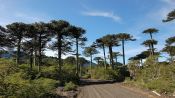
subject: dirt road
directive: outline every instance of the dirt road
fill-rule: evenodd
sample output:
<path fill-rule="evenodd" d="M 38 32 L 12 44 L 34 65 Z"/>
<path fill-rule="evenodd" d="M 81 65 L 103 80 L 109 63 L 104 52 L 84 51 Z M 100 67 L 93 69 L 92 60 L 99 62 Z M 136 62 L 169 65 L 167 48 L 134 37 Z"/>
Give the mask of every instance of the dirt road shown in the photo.
<path fill-rule="evenodd" d="M 145 93 L 137 92 L 133 90 L 128 89 L 120 85 L 120 84 L 115 83 L 113 84 L 101 84 L 89 85 L 83 86 L 79 95 L 78 94 L 78 98 L 156 98 L 152 96 L 149 96 L 151 95 Z"/>

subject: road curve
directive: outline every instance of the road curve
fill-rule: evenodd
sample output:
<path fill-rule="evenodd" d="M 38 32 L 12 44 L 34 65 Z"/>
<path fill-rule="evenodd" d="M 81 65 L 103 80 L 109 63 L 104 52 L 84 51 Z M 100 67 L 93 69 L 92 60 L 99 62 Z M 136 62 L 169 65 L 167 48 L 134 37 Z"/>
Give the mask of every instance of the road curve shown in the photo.
<path fill-rule="evenodd" d="M 113 84 L 101 84 L 91 85 L 83 86 L 81 89 L 81 91 L 79 95 L 78 94 L 78 98 L 153 98 L 155 97 L 150 97 L 150 96 L 144 93 L 135 92 L 135 91 L 125 88 L 121 86 L 119 85 L 121 84 L 117 84 L 115 83 Z"/>

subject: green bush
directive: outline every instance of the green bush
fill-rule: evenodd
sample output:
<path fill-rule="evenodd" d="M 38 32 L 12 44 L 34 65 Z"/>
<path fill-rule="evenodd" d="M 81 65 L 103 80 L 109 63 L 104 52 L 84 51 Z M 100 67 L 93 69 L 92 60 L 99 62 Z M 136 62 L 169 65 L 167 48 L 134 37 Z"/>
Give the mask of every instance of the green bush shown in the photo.
<path fill-rule="evenodd" d="M 55 66 L 43 66 L 41 69 L 41 77 L 54 79 L 58 79 L 58 74 L 57 67 Z"/>
<path fill-rule="evenodd" d="M 75 71 L 76 73 L 75 68 L 76 70 L 75 66 L 71 65 L 64 65 L 62 71 L 59 76 L 61 80 L 62 84 L 63 85 L 68 82 L 72 81 L 73 83 L 78 84 L 79 82 L 79 78 L 76 74 Z"/>
<path fill-rule="evenodd" d="M 64 90 L 67 91 L 76 90 L 77 86 L 78 85 L 76 85 L 72 82 L 67 82 L 69 83 L 65 83 Z"/>
<path fill-rule="evenodd" d="M 17 67 L 13 60 L 5 59 L 0 59 L 0 97 L 17 98 L 47 98 L 56 96 L 58 95 L 54 93 L 57 86 L 61 85 L 65 85 L 65 90 L 76 90 L 74 89 L 78 86 L 74 85 L 77 84 L 79 82 L 79 78 L 75 73 L 75 66 L 71 65 L 64 65 L 61 72 L 58 72 L 58 67 L 54 65 L 45 66 L 41 66 L 41 71 L 39 72 L 38 73 L 37 66 L 33 66 L 33 68 L 31 69 L 29 64 L 22 64 L 18 66 Z M 60 81 L 57 80 L 59 79 Z"/>
<path fill-rule="evenodd" d="M 170 94 L 168 93 L 173 93 L 175 89 L 175 85 L 173 81 L 173 83 L 170 81 L 162 79 L 157 79 L 159 80 L 154 80 L 146 84 L 146 87 L 152 90 L 155 90 L 159 92 L 159 93 Z"/>
<path fill-rule="evenodd" d="M 18 73 L 8 76 L 4 82 L 8 85 L 8 89 L 6 89 L 5 95 L 8 96 L 14 96 L 18 98 L 39 98 L 45 95 L 46 94 L 50 94 L 52 93 L 52 89 L 53 91 L 59 83 L 58 81 L 50 79 L 45 78 L 41 78 L 33 80 L 27 80 L 22 78 L 22 74 L 21 73 Z"/>
<path fill-rule="evenodd" d="M 91 77 L 91 75 L 89 74 L 85 74 L 80 78 L 87 79 Z"/>
<path fill-rule="evenodd" d="M 119 74 L 119 69 L 111 70 L 113 69 L 108 69 L 106 70 L 105 68 L 101 67 L 94 67 L 91 71 L 91 78 L 96 79 L 109 80 L 118 80 L 119 78 L 120 72 Z"/>
<path fill-rule="evenodd" d="M 136 85 L 140 87 L 158 91 L 159 93 L 170 94 L 170 93 L 172 94 L 175 90 L 175 68 L 174 63 L 160 62 L 157 61 L 157 56 L 155 56 L 147 58 L 145 62 L 143 67 L 142 68 L 138 67 L 130 67 L 130 71 L 134 72 L 134 81 L 126 81 L 129 82 L 131 84 Z M 128 66 L 137 66 L 133 63 L 128 63 L 130 64 L 132 64 Z"/>

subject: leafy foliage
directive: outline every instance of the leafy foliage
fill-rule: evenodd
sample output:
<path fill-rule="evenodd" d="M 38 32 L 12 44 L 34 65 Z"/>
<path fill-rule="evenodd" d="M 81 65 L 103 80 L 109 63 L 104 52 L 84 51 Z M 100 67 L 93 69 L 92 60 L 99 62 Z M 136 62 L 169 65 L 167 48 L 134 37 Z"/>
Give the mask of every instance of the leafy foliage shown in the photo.
<path fill-rule="evenodd" d="M 64 90 L 67 91 L 76 90 L 77 86 L 77 84 L 76 86 L 73 82 L 69 82 L 65 84 Z"/>

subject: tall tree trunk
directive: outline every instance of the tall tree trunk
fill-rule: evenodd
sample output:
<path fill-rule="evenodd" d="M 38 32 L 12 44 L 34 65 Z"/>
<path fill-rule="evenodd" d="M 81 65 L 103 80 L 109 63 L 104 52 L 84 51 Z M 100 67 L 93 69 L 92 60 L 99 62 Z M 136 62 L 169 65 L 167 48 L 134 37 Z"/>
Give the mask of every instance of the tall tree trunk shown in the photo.
<path fill-rule="evenodd" d="M 17 48 L 17 56 L 16 61 L 17 67 L 20 63 L 20 55 L 21 43 L 21 38 L 18 39 Z"/>
<path fill-rule="evenodd" d="M 33 62 L 33 49 L 30 49 L 30 69 L 32 72 Z"/>
<path fill-rule="evenodd" d="M 124 40 L 122 40 L 122 46 L 123 58 L 123 64 L 125 67 L 125 50 L 124 45 L 124 43 L 125 45 Z"/>
<path fill-rule="evenodd" d="M 41 54 L 42 50 L 42 44 L 41 35 L 40 33 L 39 40 L 39 59 L 38 66 L 38 70 L 40 73 L 40 68 L 42 61 L 42 52 Z"/>
<path fill-rule="evenodd" d="M 153 43 L 151 43 L 151 47 L 152 55 L 154 55 L 154 47 Z M 150 35 L 152 41 L 153 40 L 152 33 L 150 31 Z"/>
<path fill-rule="evenodd" d="M 79 75 L 80 68 L 79 65 L 79 59 L 78 46 L 78 39 L 76 37 L 76 74 Z"/>
<path fill-rule="evenodd" d="M 109 51 L 110 55 L 111 65 L 112 69 L 114 69 L 114 64 L 113 57 L 112 52 L 113 54 L 112 50 L 112 46 L 109 46 Z"/>
<path fill-rule="evenodd" d="M 149 33 L 152 41 L 152 38 L 153 40 L 152 33 Z"/>
<path fill-rule="evenodd" d="M 118 59 L 117 55 L 115 59 L 116 61 L 116 65 L 118 60 Z"/>
<path fill-rule="evenodd" d="M 152 53 L 154 56 L 154 45 L 152 43 Z"/>
<path fill-rule="evenodd" d="M 104 63 L 105 69 L 107 69 L 106 60 L 106 55 L 105 50 L 105 46 L 103 44 L 103 49 L 104 59 Z"/>
<path fill-rule="evenodd" d="M 58 35 L 58 62 L 59 60 L 58 64 L 59 68 L 59 72 L 61 72 L 62 68 L 62 60 L 61 57 L 62 51 L 61 47 L 62 49 L 62 44 L 61 35 Z"/>
<path fill-rule="evenodd" d="M 92 53 L 90 56 L 90 71 L 91 69 L 90 73 L 92 76 Z"/>
<path fill-rule="evenodd" d="M 151 45 L 149 45 L 149 49 L 150 55 L 153 55 Z"/>
<path fill-rule="evenodd" d="M 37 58 L 37 37 L 35 35 L 33 43 L 34 45 L 34 54 L 33 61 L 33 65 L 36 66 Z"/>

